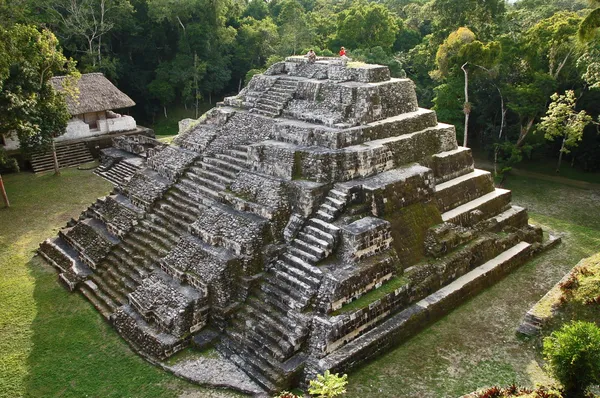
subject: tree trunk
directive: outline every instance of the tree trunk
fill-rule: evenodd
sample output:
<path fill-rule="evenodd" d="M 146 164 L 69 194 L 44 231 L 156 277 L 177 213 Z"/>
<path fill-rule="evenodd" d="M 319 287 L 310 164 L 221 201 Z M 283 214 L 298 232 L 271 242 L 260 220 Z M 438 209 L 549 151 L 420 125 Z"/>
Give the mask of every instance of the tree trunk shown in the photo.
<path fill-rule="evenodd" d="M 6 208 L 10 207 L 9 199 L 5 190 L 4 184 L 2 178 L 1 174 L 0 177 L 0 191 L 2 194 L 3 200 Z"/>
<path fill-rule="evenodd" d="M 564 151 L 566 139 L 566 135 L 563 139 L 563 140 L 559 154 L 559 157 L 556 169 L 556 173 L 560 173 L 560 168 Z"/>
<path fill-rule="evenodd" d="M 517 147 L 520 147 L 524 141 L 528 133 L 531 129 L 533 125 L 535 118 L 536 117 L 531 117 L 525 126 L 521 125 L 521 130 L 519 138 L 516 144 Z"/>
<path fill-rule="evenodd" d="M 57 156 L 55 142 L 53 138 L 52 142 L 52 146 L 53 162 L 55 175 L 60 175 L 60 172 L 58 160 Z"/>
<path fill-rule="evenodd" d="M 238 92 L 241 91 L 243 80 L 242 76 L 241 78 L 240 76 L 238 87 Z"/>
<path fill-rule="evenodd" d="M 465 99 L 464 108 L 463 110 L 465 114 L 465 121 L 464 132 L 463 147 L 467 147 L 468 135 L 468 125 L 469 121 L 470 109 L 468 91 L 468 83 L 469 85 L 468 76 L 468 71 L 466 68 L 467 63 L 464 63 L 461 68 L 463 70 L 465 77 L 465 83 L 464 87 Z"/>
<path fill-rule="evenodd" d="M 209 104 L 212 105 L 212 94 L 213 93 L 209 92 Z"/>
<path fill-rule="evenodd" d="M 167 108 L 165 104 L 163 107 L 163 109 L 165 118 L 168 118 L 167 112 Z"/>

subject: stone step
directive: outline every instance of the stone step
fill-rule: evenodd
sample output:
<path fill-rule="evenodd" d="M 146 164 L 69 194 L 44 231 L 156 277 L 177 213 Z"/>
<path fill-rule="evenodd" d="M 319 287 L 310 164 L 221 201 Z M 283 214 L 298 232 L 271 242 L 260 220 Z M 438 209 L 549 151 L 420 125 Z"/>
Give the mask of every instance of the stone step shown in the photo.
<path fill-rule="evenodd" d="M 241 170 L 248 169 L 249 167 L 248 161 L 223 153 L 219 153 L 221 154 L 215 154 L 215 157 L 220 160 L 230 165 L 234 165 L 236 166 Z"/>
<path fill-rule="evenodd" d="M 243 146 L 240 148 L 241 147 L 236 148 L 223 150 L 223 153 L 230 156 L 235 157 L 247 162 L 249 158 L 248 149 L 248 147 Z"/>
<path fill-rule="evenodd" d="M 216 182 L 222 186 L 226 187 L 230 185 L 234 180 L 234 178 L 211 171 L 210 170 L 202 169 L 201 171 L 194 173 L 205 179 L 211 180 Z"/>
<path fill-rule="evenodd" d="M 280 110 L 283 106 L 283 101 L 279 101 L 274 99 L 268 98 L 262 98 L 262 97 L 255 103 L 259 104 L 263 104 L 268 105 Z"/>
<path fill-rule="evenodd" d="M 490 219 L 494 224 L 494 231 L 501 231 L 504 227 L 509 226 L 519 228 L 526 226 L 528 223 L 528 215 L 526 209 L 522 207 L 513 205 L 507 210 Z"/>
<path fill-rule="evenodd" d="M 266 278 L 266 283 L 261 284 L 260 290 L 265 294 L 261 296 L 265 303 L 269 304 L 282 314 L 287 315 L 294 310 L 301 310 L 305 307 L 305 303 L 299 302 L 295 299 L 290 297 L 292 293 L 277 287 L 271 283 L 270 284 Z M 280 285 L 283 285 L 282 281 Z M 291 290 L 291 287 L 287 288 Z"/>
<path fill-rule="evenodd" d="M 463 175 L 456 178 L 440 184 L 435 187 L 435 199 L 439 209 L 442 213 L 473 200 L 494 190 L 493 180 L 490 172 L 482 170 L 476 169 L 474 171 Z"/>
<path fill-rule="evenodd" d="M 254 381 L 269 393 L 274 393 L 279 389 L 276 383 L 273 382 L 265 376 L 263 374 L 259 367 L 259 369 L 245 358 L 245 353 L 243 350 L 239 350 L 232 348 L 232 341 L 221 341 L 217 346 L 217 350 L 221 352 L 221 353 L 243 371 Z"/>
<path fill-rule="evenodd" d="M 90 280 L 86 280 L 81 285 L 84 286 L 95 296 L 97 300 L 101 302 L 105 307 L 109 309 L 111 313 L 118 308 L 118 304 L 113 301 L 108 295 L 104 293 L 100 287 L 94 282 Z"/>
<path fill-rule="evenodd" d="M 267 99 L 280 103 L 285 103 L 288 99 L 289 101 L 289 97 L 287 94 L 271 92 L 266 92 L 261 98 Z"/>
<path fill-rule="evenodd" d="M 155 229 L 151 229 L 151 227 L 142 226 L 138 226 L 135 234 L 130 234 L 138 236 L 136 234 L 145 235 L 152 238 L 145 238 L 138 237 L 139 240 L 144 239 L 148 244 L 152 244 L 154 242 L 163 250 L 169 250 L 178 241 L 178 237 L 170 235 L 165 236 L 164 234 L 159 232 Z M 168 232 L 165 229 L 164 232 Z"/>
<path fill-rule="evenodd" d="M 256 105 L 257 105 L 257 108 L 266 111 L 279 114 L 281 111 L 282 107 L 279 105 L 273 105 L 263 102 L 259 100 Z"/>
<path fill-rule="evenodd" d="M 330 252 L 333 246 L 333 244 L 329 242 L 333 241 L 333 237 L 331 237 L 331 241 L 327 241 L 309 233 L 300 231 L 298 234 L 298 238 L 309 244 L 318 247 L 325 252 Z"/>
<path fill-rule="evenodd" d="M 484 288 L 491 285 L 515 267 L 526 261 L 531 252 L 531 244 L 524 242 L 520 242 L 499 255 L 464 275 L 420 301 L 384 321 L 379 325 L 341 347 L 319 361 L 320 372 L 326 369 L 338 369 L 352 363 L 357 364 L 391 348 L 392 344 L 404 341 L 427 324 L 442 317 L 454 308 Z"/>
<path fill-rule="evenodd" d="M 325 203 L 334 208 L 337 210 L 341 210 L 345 205 L 347 201 L 339 199 L 336 197 L 330 196 L 326 196 Z"/>
<path fill-rule="evenodd" d="M 335 220 L 335 216 L 332 215 L 327 213 L 324 211 L 319 209 L 316 214 L 316 218 L 327 222 L 331 222 Z"/>
<path fill-rule="evenodd" d="M 504 211 L 510 202 L 511 196 L 511 191 L 497 188 L 493 191 L 474 200 L 446 212 L 441 215 L 444 222 L 449 222 L 465 226 L 471 226 L 481 221 L 494 216 Z M 476 211 L 482 214 L 472 214 Z"/>
<path fill-rule="evenodd" d="M 190 224 L 196 221 L 196 217 L 192 214 L 182 211 L 169 203 L 163 200 L 162 200 L 157 203 L 157 207 L 169 213 L 173 217 L 185 224 Z"/>
<path fill-rule="evenodd" d="M 457 149 L 439 153 L 432 156 L 433 165 L 431 167 L 434 173 L 435 183 L 439 184 L 468 173 L 472 172 L 474 169 L 474 161 L 471 153 L 471 149 L 463 147 L 458 147 Z"/>
<path fill-rule="evenodd" d="M 308 225 L 320 230 L 334 237 L 334 239 L 338 236 L 339 230 L 339 228 L 332 224 L 323 220 L 316 218 L 312 218 L 308 220 Z"/>
<path fill-rule="evenodd" d="M 288 286 L 295 289 L 299 291 L 299 298 L 303 298 L 307 292 L 310 292 L 314 290 L 312 285 L 302 280 L 291 270 L 295 268 L 290 268 L 286 269 L 275 269 L 271 271 L 275 276 L 277 280 L 283 281 Z M 318 286 L 318 281 L 316 283 Z"/>
<path fill-rule="evenodd" d="M 210 189 L 214 191 L 219 192 L 226 190 L 226 185 L 222 184 L 214 179 L 204 177 L 191 172 L 186 173 L 186 177 L 192 180 L 195 184 L 201 185 Z"/>
<path fill-rule="evenodd" d="M 308 225 L 301 231 L 305 231 L 305 233 L 309 236 L 313 236 L 318 239 L 326 242 L 331 246 L 333 246 L 335 242 L 335 238 L 332 234 L 321 229 L 310 225 Z"/>
<path fill-rule="evenodd" d="M 240 169 L 238 168 L 234 171 L 227 169 L 222 168 L 218 165 L 206 162 L 202 162 L 201 164 L 201 168 L 214 173 L 230 179 L 233 180 L 235 179 Z"/>
<path fill-rule="evenodd" d="M 313 255 L 320 260 L 327 256 L 327 252 L 320 247 L 314 245 L 299 238 L 296 238 L 290 243 L 295 247 L 305 252 L 309 253 Z"/>
<path fill-rule="evenodd" d="M 333 189 L 329 191 L 328 196 L 329 197 L 336 199 L 345 203 L 346 203 L 348 196 L 349 195 L 345 192 L 338 189 Z"/>
<path fill-rule="evenodd" d="M 293 246 L 289 246 L 287 252 L 295 256 L 312 265 L 316 264 L 320 259 L 320 258 L 297 247 Z"/>
<path fill-rule="evenodd" d="M 97 274 L 92 274 L 89 280 L 93 282 L 98 288 L 112 303 L 115 309 L 120 306 L 126 303 L 127 299 L 121 290 L 118 285 L 110 284 L 111 278 L 103 275 L 102 277 Z"/>
<path fill-rule="evenodd" d="M 280 261 L 284 262 L 287 266 L 299 269 L 312 276 L 319 280 L 322 276 L 322 271 L 318 268 L 305 261 L 300 258 L 289 252 L 285 252 L 281 257 Z"/>
<path fill-rule="evenodd" d="M 203 195 L 213 200 L 220 200 L 220 197 L 218 191 L 202 185 L 198 184 L 194 181 L 184 176 L 178 183 L 178 187 L 184 186 L 198 194 Z"/>
<path fill-rule="evenodd" d="M 196 201 L 190 196 L 186 193 L 182 191 L 177 187 L 172 188 L 163 198 L 170 203 L 179 203 L 184 205 L 191 210 L 198 214 L 202 211 L 205 207 Z"/>
<path fill-rule="evenodd" d="M 204 162 L 228 171 L 233 172 L 237 175 L 237 173 L 246 169 L 246 165 L 238 165 L 237 163 L 233 163 L 228 160 L 221 159 L 222 157 L 227 155 L 220 154 L 220 157 L 205 157 Z M 242 162 L 239 158 L 236 161 Z M 232 156 L 228 158 L 233 158 Z"/>
<path fill-rule="evenodd" d="M 274 117 L 279 116 L 279 112 L 272 112 L 264 110 L 258 108 L 254 108 L 253 110 L 256 113 L 266 116 L 270 117 Z"/>
<path fill-rule="evenodd" d="M 309 273 L 300 268 L 289 266 L 288 264 L 281 261 L 278 261 L 276 264 L 278 265 L 279 269 L 285 272 L 290 275 L 291 275 L 298 279 L 304 283 L 310 286 L 311 290 L 315 290 L 319 286 L 320 282 L 320 278 L 317 278 Z"/>
<path fill-rule="evenodd" d="M 266 283 L 261 284 L 261 290 L 266 293 L 266 298 L 273 300 L 285 300 L 284 304 L 290 309 L 294 309 L 301 310 L 307 305 L 308 299 L 300 289 L 304 289 L 298 284 L 292 284 L 292 282 L 287 282 L 283 276 L 278 276 L 271 274 L 265 278 Z"/>
<path fill-rule="evenodd" d="M 89 300 L 95 309 L 99 311 L 102 316 L 106 319 L 109 320 L 114 310 L 112 309 L 96 296 L 95 292 L 92 291 L 88 286 L 84 284 L 79 284 L 79 290 L 82 294 L 85 297 Z"/>
<path fill-rule="evenodd" d="M 266 305 L 263 301 L 259 301 L 255 296 L 248 299 L 248 304 L 244 310 L 262 322 L 258 324 L 263 326 L 272 333 L 272 338 L 276 339 L 284 352 L 293 351 L 295 347 L 299 347 L 303 341 L 302 337 L 306 335 L 307 329 L 297 324 L 297 321 L 291 319 L 277 311 L 269 311 L 270 306 Z"/>
<path fill-rule="evenodd" d="M 269 364 L 273 368 L 278 368 L 286 358 L 285 354 L 280 350 L 278 346 L 258 333 L 256 333 L 252 326 L 245 325 L 239 329 L 243 330 L 243 334 L 237 331 L 233 328 L 228 328 L 226 331 L 227 335 L 233 338 L 237 341 L 244 344 L 244 346 L 248 348 L 257 356 Z"/>
<path fill-rule="evenodd" d="M 323 203 L 319 208 L 319 210 L 328 214 L 335 218 L 339 212 L 339 209 L 326 203 Z"/>
<path fill-rule="evenodd" d="M 233 326 L 240 330 L 251 330 L 260 336 L 260 339 L 266 342 L 265 345 L 277 347 L 271 355 L 275 358 L 285 358 L 293 354 L 295 350 L 295 346 L 288 341 L 287 334 L 290 332 L 280 325 L 272 323 L 269 320 L 259 316 L 259 313 L 250 311 L 245 311 L 233 324 Z M 277 327 L 284 329 L 283 332 Z"/>

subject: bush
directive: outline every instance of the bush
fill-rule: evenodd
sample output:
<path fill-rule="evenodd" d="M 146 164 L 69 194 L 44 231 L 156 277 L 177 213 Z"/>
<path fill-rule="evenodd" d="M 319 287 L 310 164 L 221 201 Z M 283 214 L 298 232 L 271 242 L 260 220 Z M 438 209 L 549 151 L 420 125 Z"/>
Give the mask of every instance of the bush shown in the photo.
<path fill-rule="evenodd" d="M 329 370 L 326 370 L 324 375 L 317 375 L 317 380 L 310 380 L 309 393 L 312 395 L 326 398 L 335 397 L 345 393 L 346 391 L 345 387 L 348 382 L 346 373 L 341 377 L 337 374 L 331 374 Z"/>
<path fill-rule="evenodd" d="M 583 397 L 585 392 L 590 385 L 600 383 L 600 328 L 595 324 L 588 322 L 577 321 L 564 325 L 560 330 L 553 332 L 550 336 L 545 338 L 543 344 L 543 353 L 549 368 L 554 375 L 562 384 L 564 388 L 564 394 L 566 398 Z"/>
<path fill-rule="evenodd" d="M 7 172 L 19 172 L 19 168 L 18 163 L 15 158 L 9 157 L 7 156 L 5 151 L 4 148 L 0 148 L 0 173 Z"/>

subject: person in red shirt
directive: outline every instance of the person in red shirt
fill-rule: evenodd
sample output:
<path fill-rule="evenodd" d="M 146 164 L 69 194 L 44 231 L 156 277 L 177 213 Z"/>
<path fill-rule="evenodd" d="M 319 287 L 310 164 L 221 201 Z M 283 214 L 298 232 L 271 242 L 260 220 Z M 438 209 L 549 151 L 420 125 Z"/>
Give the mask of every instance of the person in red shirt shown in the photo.
<path fill-rule="evenodd" d="M 346 56 L 346 51 L 344 47 L 342 46 L 339 52 L 340 57 L 342 57 Z"/>

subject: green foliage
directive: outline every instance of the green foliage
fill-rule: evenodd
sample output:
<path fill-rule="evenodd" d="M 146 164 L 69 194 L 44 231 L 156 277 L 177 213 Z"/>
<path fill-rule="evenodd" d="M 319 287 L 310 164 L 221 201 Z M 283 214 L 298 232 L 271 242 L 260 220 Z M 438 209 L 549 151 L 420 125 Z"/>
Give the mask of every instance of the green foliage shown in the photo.
<path fill-rule="evenodd" d="M 65 133 L 67 122 L 70 118 L 63 95 L 54 90 L 49 79 L 55 74 L 68 74 L 71 78 L 66 81 L 65 91 L 70 95 L 78 95 L 72 87 L 79 75 L 75 68 L 74 61 L 67 59 L 62 53 L 58 45 L 58 39 L 48 29 L 38 30 L 37 27 L 17 24 L 7 29 L 0 28 L 0 60 L 0 89 L 0 134 L 16 133 L 20 142 L 21 149 L 26 152 L 48 148 L 55 137 Z"/>
<path fill-rule="evenodd" d="M 590 41 L 594 39 L 596 35 L 598 28 L 600 28 L 600 7 L 592 11 L 588 15 L 581 23 L 578 30 L 578 36 L 581 41 Z"/>
<path fill-rule="evenodd" d="M 353 50 L 351 54 L 352 58 L 357 61 L 361 61 L 367 63 L 379 64 L 388 66 L 392 77 L 405 77 L 406 75 L 399 59 L 390 55 L 380 46 L 372 48 Z"/>
<path fill-rule="evenodd" d="M 540 131 L 544 132 L 544 137 L 551 141 L 558 137 L 563 138 L 563 144 L 561 148 L 561 152 L 568 153 L 570 148 L 577 146 L 583 135 L 583 130 L 593 119 L 583 110 L 579 112 L 575 111 L 576 100 L 574 91 L 568 89 L 563 96 L 556 93 L 551 96 L 552 101 L 547 112 L 546 116 L 542 118 L 538 127 Z"/>
<path fill-rule="evenodd" d="M 595 324 L 588 322 L 577 321 L 565 325 L 559 330 L 554 332 L 548 337 L 544 339 L 543 353 L 550 370 L 563 385 L 566 398 L 582 397 L 589 385 L 600 383 L 600 328 Z"/>
<path fill-rule="evenodd" d="M 19 171 L 19 167 L 17 162 L 16 159 L 7 156 L 6 152 L 4 148 L 0 147 L 0 173 L 9 172 L 17 172 Z"/>
<path fill-rule="evenodd" d="M 253 76 L 264 72 L 266 70 L 262 69 L 250 69 L 246 74 L 244 81 L 244 86 L 245 86 L 249 83 Z"/>
<path fill-rule="evenodd" d="M 328 398 L 335 397 L 344 394 L 346 391 L 347 380 L 348 376 L 345 374 L 340 377 L 339 374 L 333 374 L 327 369 L 323 375 L 317 375 L 317 380 L 311 380 L 309 384 L 309 389 L 308 391 L 311 395 L 319 397 Z"/>
<path fill-rule="evenodd" d="M 279 54 L 291 55 L 296 54 L 302 49 L 311 46 L 313 34 L 305 11 L 301 4 L 296 0 L 284 0 L 281 6 L 281 10 L 278 17 L 278 22 L 281 39 Z"/>
<path fill-rule="evenodd" d="M 398 29 L 398 23 L 395 16 L 383 5 L 375 3 L 355 3 L 353 6 L 339 14 L 337 23 L 336 44 L 339 46 L 343 46 L 354 49 L 380 47 L 388 53 L 395 42 Z"/>

